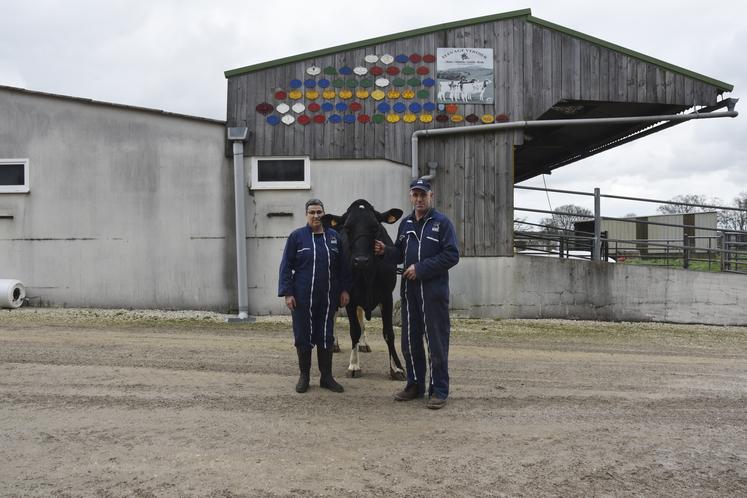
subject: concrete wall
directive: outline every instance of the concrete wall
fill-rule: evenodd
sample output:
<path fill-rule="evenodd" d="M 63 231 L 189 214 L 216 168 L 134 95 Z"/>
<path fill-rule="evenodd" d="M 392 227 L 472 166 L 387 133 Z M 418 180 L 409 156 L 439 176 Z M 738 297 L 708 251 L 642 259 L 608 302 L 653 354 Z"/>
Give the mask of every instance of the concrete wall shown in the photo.
<path fill-rule="evenodd" d="M 560 318 L 629 321 L 655 321 L 681 323 L 699 323 L 723 325 L 747 325 L 747 276 L 734 274 L 698 272 L 676 269 L 624 265 L 528 256 L 518 256 L 511 258 L 463 258 L 451 272 L 451 303 L 453 316 L 472 317 L 534 318 Z"/>
<path fill-rule="evenodd" d="M 30 158 L 30 192 L 26 194 L 0 194 L 0 213 L 13 215 L 13 219 L 0 219 L 0 277 L 22 280 L 35 305 L 217 309 L 236 308 L 235 256 L 232 173 L 230 162 L 224 157 L 224 126 L 221 122 L 0 87 L 0 158 Z"/>
<path fill-rule="evenodd" d="M 324 202 L 326 213 L 343 214 L 352 201 L 364 197 L 380 212 L 394 207 L 409 213 L 408 189 L 411 171 L 409 167 L 386 160 L 311 160 L 311 190 L 250 190 L 247 199 L 247 239 L 249 313 L 258 315 L 287 313 L 283 300 L 277 296 L 279 266 L 286 239 L 294 229 L 306 224 L 304 205 L 309 198 L 319 198 Z M 385 225 L 393 238 L 396 234 L 399 221 L 392 225 Z M 248 178 L 250 163 L 248 158 L 245 163 Z M 278 216 L 277 213 L 292 213 L 292 216 Z"/>

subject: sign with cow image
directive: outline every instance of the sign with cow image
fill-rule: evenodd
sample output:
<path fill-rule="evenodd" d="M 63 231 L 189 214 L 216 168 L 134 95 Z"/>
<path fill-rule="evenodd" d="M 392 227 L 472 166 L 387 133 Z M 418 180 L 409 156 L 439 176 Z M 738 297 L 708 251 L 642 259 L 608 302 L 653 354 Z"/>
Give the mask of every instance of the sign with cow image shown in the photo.
<path fill-rule="evenodd" d="M 437 92 L 436 99 L 438 103 L 461 104 L 492 104 L 494 100 L 494 93 L 493 50 L 484 48 L 437 48 L 436 62 Z"/>

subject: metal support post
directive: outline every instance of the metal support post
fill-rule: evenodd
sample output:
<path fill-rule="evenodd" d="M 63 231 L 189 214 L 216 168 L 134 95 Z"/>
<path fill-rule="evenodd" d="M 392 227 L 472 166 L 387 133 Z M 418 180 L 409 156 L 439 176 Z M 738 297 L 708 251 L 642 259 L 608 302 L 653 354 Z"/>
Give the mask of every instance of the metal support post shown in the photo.
<path fill-rule="evenodd" d="M 594 235 L 592 261 L 601 261 L 601 213 L 600 190 L 599 188 L 594 188 Z"/>

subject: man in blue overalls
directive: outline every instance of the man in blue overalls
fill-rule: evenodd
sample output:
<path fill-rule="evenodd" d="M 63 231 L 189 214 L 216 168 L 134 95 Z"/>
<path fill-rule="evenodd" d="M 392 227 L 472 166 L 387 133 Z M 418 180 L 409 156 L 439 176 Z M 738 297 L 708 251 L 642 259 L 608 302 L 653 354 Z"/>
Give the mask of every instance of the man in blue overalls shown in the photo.
<path fill-rule="evenodd" d="M 395 400 L 406 401 L 424 397 L 426 385 L 426 356 L 423 341 L 424 336 L 427 345 L 430 379 L 427 384 L 430 398 L 426 406 L 431 409 L 439 409 L 445 406 L 449 391 L 448 358 L 450 328 L 449 309 L 449 282 L 448 269 L 457 264 L 459 258 L 458 243 L 453 225 L 447 217 L 432 208 L 433 194 L 429 180 L 417 179 L 410 183 L 410 200 L 414 208 L 413 212 L 401 221 L 394 246 L 387 246 L 379 240 L 375 241 L 375 253 L 397 264 L 405 262 L 401 283 L 402 337 L 402 351 L 406 361 L 407 383 L 403 390 L 395 394 Z"/>
<path fill-rule="evenodd" d="M 331 376 L 334 339 L 334 323 L 337 306 L 347 306 L 351 284 L 350 274 L 343 252 L 342 242 L 337 232 L 330 228 L 324 229 L 321 220 L 325 210 L 320 199 L 311 199 L 305 204 L 307 225 L 292 232 L 287 240 L 280 267 L 278 295 L 285 298 L 286 306 L 291 310 L 295 346 L 297 350 L 300 374 L 295 390 L 300 393 L 306 392 L 310 381 L 311 351 L 316 345 L 320 375 L 320 386 L 335 392 L 343 392 L 343 387 Z"/>

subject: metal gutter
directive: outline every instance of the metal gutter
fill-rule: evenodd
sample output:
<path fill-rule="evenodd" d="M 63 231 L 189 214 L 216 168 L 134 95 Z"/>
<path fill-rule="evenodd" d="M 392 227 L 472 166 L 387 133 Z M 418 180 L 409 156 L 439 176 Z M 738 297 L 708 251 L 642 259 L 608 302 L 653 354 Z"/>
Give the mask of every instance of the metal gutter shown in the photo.
<path fill-rule="evenodd" d="M 738 99 L 725 99 L 729 110 L 725 112 L 709 113 L 703 113 L 695 112 L 687 114 L 625 117 L 609 118 L 592 118 L 553 120 L 518 121 L 480 125 L 456 128 L 427 129 L 415 131 L 412 135 L 411 165 L 412 177 L 416 179 L 419 175 L 418 160 L 418 142 L 420 137 L 426 138 L 432 136 L 462 134 L 530 128 L 562 126 L 575 126 L 605 124 L 655 123 L 664 121 L 671 122 L 678 122 L 696 119 L 705 119 L 738 116 L 738 112 L 733 110 Z"/>

